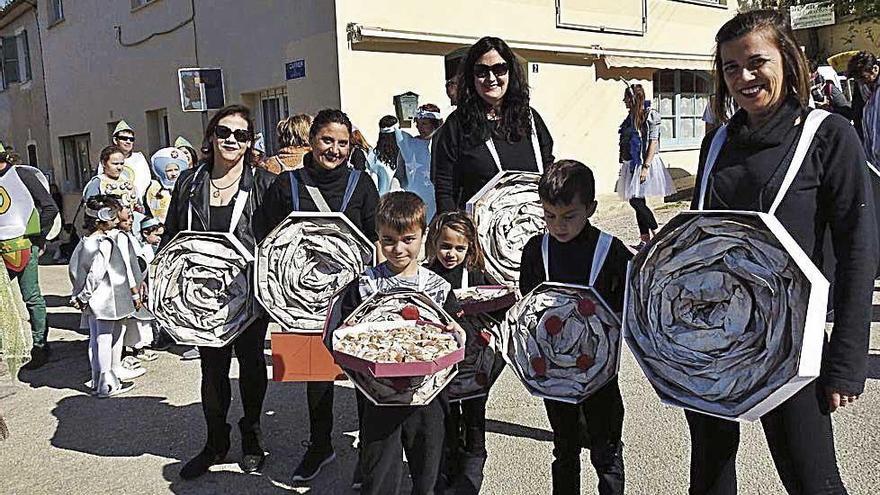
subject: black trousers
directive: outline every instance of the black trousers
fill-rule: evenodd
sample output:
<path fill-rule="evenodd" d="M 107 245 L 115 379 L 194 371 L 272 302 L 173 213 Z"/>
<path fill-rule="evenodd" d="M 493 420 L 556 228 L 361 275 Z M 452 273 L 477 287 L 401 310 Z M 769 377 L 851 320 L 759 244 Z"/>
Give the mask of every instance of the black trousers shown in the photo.
<path fill-rule="evenodd" d="M 580 454 L 583 447 L 590 448 L 590 459 L 599 479 L 598 490 L 599 495 L 624 494 L 624 476 L 622 431 L 624 408 L 616 377 L 592 396 L 579 404 L 573 404 L 544 399 L 544 403 L 553 432 L 554 442 L 552 473 L 553 495 L 580 495 Z"/>
<path fill-rule="evenodd" d="M 201 385 L 202 406 L 207 425 L 208 437 L 208 446 L 222 445 L 224 436 L 228 449 L 228 437 L 227 416 L 231 400 L 231 388 L 229 374 L 233 349 L 239 362 L 240 375 L 239 388 L 243 409 L 243 417 L 239 422 L 243 443 L 259 438 L 261 433 L 260 426 L 261 412 L 267 386 L 267 372 L 264 353 L 264 340 L 268 325 L 268 319 L 258 319 L 230 344 L 221 348 L 199 346 L 202 376 Z"/>
<path fill-rule="evenodd" d="M 823 397 L 819 396 L 820 388 L 815 381 L 760 419 L 773 460 L 785 488 L 789 494 L 846 494 L 837 466 L 831 420 Z M 735 462 L 739 441 L 740 431 L 738 423 L 690 411 L 685 411 L 691 437 L 690 495 L 733 495 L 737 493 Z"/>
<path fill-rule="evenodd" d="M 306 386 L 310 426 L 310 438 L 311 448 L 326 452 L 333 450 L 331 441 L 333 425 L 334 382 L 307 382 Z"/>
<path fill-rule="evenodd" d="M 360 458 L 363 475 L 361 493 L 365 495 L 394 495 L 399 493 L 403 466 L 402 454 L 405 450 L 413 485 L 412 495 L 434 495 L 444 450 L 444 421 L 449 407 L 444 393 L 427 405 L 414 407 L 398 406 L 377 406 L 364 397 L 360 431 Z"/>
<path fill-rule="evenodd" d="M 656 230 L 659 228 L 653 213 L 647 205 L 645 198 L 632 197 L 628 202 L 635 211 L 636 219 L 640 233 L 641 234 L 648 234 L 650 230 Z"/>
<path fill-rule="evenodd" d="M 486 429 L 486 407 L 488 396 L 483 396 L 456 402 L 450 402 L 449 407 L 450 411 L 446 418 L 446 457 L 444 465 L 444 471 L 448 482 L 454 489 L 454 493 L 458 495 L 473 494 L 479 493 L 483 480 L 483 471 L 487 456 L 485 445 Z"/>

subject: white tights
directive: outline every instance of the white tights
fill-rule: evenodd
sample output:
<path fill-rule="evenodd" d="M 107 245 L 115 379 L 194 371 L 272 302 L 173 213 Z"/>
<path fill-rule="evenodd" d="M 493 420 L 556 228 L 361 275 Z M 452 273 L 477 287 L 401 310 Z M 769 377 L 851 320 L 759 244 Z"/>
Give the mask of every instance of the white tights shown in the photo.
<path fill-rule="evenodd" d="M 116 371 L 121 367 L 121 357 L 123 348 L 122 335 L 122 322 L 114 320 L 100 320 L 89 315 L 89 328 L 90 332 L 89 349 L 89 358 L 91 365 L 93 384 L 98 383 L 97 379 L 104 373 Z"/>

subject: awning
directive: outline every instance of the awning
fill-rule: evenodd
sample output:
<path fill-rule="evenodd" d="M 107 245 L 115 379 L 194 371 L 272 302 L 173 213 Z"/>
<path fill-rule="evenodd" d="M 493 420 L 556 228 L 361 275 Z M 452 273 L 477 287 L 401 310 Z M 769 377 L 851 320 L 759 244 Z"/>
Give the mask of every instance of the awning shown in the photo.
<path fill-rule="evenodd" d="M 699 59 L 695 58 L 666 58 L 634 56 L 607 55 L 603 57 L 608 68 L 640 68 L 694 70 L 711 71 L 713 70 L 712 58 Z"/>

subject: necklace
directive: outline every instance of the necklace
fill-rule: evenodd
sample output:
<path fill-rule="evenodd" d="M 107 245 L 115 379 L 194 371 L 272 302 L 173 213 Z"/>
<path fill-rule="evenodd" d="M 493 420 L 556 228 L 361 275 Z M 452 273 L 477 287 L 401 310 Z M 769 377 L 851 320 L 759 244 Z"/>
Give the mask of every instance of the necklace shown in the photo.
<path fill-rule="evenodd" d="M 221 194 L 221 191 L 228 189 L 234 185 L 236 185 L 241 177 L 240 173 L 239 176 L 226 186 L 220 187 L 215 184 L 214 179 L 210 179 L 211 184 L 214 189 L 212 192 L 212 196 L 215 198 L 220 198 Z"/>

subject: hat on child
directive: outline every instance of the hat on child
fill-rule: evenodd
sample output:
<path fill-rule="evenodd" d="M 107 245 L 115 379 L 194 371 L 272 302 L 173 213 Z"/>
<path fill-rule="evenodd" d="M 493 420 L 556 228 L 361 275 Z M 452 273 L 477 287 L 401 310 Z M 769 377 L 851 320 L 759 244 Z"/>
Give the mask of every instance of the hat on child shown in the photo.
<path fill-rule="evenodd" d="M 128 131 L 134 134 L 134 130 L 125 120 L 120 120 L 116 126 L 113 133 L 114 137 L 118 135 L 121 131 Z"/>
<path fill-rule="evenodd" d="M 157 226 L 162 225 L 158 218 L 150 217 L 145 217 L 141 222 L 140 227 L 141 231 Z"/>
<path fill-rule="evenodd" d="M 185 138 L 181 136 L 178 136 L 175 141 L 174 143 L 174 147 L 177 148 L 183 147 L 187 147 L 195 149 L 195 147 Z"/>

